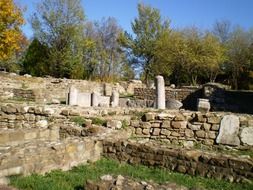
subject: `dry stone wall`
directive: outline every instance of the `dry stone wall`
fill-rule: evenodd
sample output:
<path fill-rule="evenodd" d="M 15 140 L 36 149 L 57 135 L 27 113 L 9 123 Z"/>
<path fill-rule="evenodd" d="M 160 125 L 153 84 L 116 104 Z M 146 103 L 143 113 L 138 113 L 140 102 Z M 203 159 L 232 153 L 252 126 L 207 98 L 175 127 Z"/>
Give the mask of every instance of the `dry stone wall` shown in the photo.
<path fill-rule="evenodd" d="M 234 115 L 223 113 L 208 113 L 192 112 L 182 111 L 180 112 L 156 113 L 151 112 L 144 115 L 141 120 L 132 120 L 130 125 L 133 129 L 133 132 L 136 137 L 152 139 L 156 140 L 157 139 L 165 141 L 169 143 L 176 144 L 182 144 L 186 146 L 192 146 L 195 144 L 204 144 L 209 146 L 218 145 L 241 146 L 252 146 L 253 144 L 251 139 L 253 138 L 253 133 L 251 132 L 253 128 L 253 116 L 249 115 Z M 237 122 L 236 124 L 235 119 Z"/>
<path fill-rule="evenodd" d="M 103 144 L 104 156 L 111 158 L 116 159 L 122 162 L 127 162 L 133 164 L 143 164 L 148 166 L 152 166 L 165 168 L 171 171 L 175 171 L 186 174 L 193 175 L 198 175 L 204 177 L 220 179 L 224 179 L 233 182 L 242 182 L 249 181 L 253 179 L 253 162 L 249 159 L 232 156 L 227 156 L 220 154 L 214 154 L 195 150 L 179 149 L 169 149 L 165 147 L 158 146 L 154 144 L 140 144 L 135 142 L 123 141 L 119 142 L 111 141 L 104 141 Z"/>

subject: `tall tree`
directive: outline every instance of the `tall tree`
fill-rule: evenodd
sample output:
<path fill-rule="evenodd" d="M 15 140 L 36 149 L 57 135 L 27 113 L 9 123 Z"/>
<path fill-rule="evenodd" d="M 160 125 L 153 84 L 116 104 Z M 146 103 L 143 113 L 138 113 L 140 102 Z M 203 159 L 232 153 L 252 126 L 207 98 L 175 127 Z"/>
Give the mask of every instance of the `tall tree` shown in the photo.
<path fill-rule="evenodd" d="M 43 44 L 49 47 L 49 51 L 50 69 L 51 75 L 58 77 L 79 78 L 83 78 L 82 53 L 83 40 L 84 16 L 84 12 L 81 5 L 80 0 L 42 0 L 42 2 L 38 4 L 37 11 L 33 16 L 31 20 L 34 33 L 35 37 Z"/>
<path fill-rule="evenodd" d="M 20 28 L 24 23 L 25 22 L 23 18 L 21 9 L 14 4 L 13 0 L 1 0 L 0 3 L 0 64 L 4 66 L 9 68 L 11 66 L 4 63 L 8 63 L 8 59 L 12 58 L 20 49 L 23 41 L 24 37 Z"/>
<path fill-rule="evenodd" d="M 125 39 L 121 39 L 123 46 L 127 48 L 127 49 L 131 49 L 132 54 L 135 56 L 133 60 L 138 67 L 142 69 L 144 75 L 144 79 L 147 83 L 148 78 L 152 73 L 151 69 L 151 65 L 154 61 L 154 47 L 157 40 L 160 35 L 165 31 L 169 31 L 169 22 L 167 19 L 165 20 L 162 19 L 159 10 L 143 4 L 138 4 L 138 17 L 133 20 L 132 25 L 132 29 L 135 35 L 135 38 L 133 38 L 129 35 L 125 35 Z"/>

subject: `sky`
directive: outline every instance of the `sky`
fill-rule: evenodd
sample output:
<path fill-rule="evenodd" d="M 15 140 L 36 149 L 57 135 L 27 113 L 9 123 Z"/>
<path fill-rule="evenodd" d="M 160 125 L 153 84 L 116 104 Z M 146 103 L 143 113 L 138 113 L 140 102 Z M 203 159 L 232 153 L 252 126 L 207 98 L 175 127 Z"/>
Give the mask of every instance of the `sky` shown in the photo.
<path fill-rule="evenodd" d="M 81 0 L 87 20 L 100 20 L 104 17 L 115 17 L 122 28 L 131 33 L 131 23 L 136 16 L 137 18 L 137 4 L 140 2 L 151 6 L 160 10 L 162 17 L 170 19 L 172 28 L 183 28 L 189 26 L 196 26 L 203 30 L 212 28 L 213 24 L 218 20 L 229 20 L 234 25 L 239 25 L 246 29 L 253 28 L 253 0 Z M 16 0 L 17 3 L 23 7 L 26 7 L 26 11 L 24 15 L 25 19 L 29 20 L 30 16 L 36 11 L 36 4 L 41 0 Z M 33 35 L 31 27 L 28 21 L 27 21 L 26 25 L 22 28 L 27 37 L 29 38 Z"/>

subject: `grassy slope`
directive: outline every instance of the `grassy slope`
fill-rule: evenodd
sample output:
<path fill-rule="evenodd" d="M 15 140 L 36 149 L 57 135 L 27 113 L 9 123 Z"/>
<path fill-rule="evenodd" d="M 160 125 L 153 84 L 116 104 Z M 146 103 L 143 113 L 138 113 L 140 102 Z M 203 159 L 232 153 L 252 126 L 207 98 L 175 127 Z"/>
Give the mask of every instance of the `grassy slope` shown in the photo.
<path fill-rule="evenodd" d="M 79 166 L 74 168 L 70 171 L 64 172 L 58 170 L 49 173 L 44 176 L 35 174 L 27 177 L 20 177 L 16 176 L 11 178 L 11 185 L 24 190 L 79 190 L 83 189 L 84 182 L 88 179 L 97 180 L 101 175 L 108 174 L 130 176 L 134 178 L 149 181 L 147 180 L 152 180 L 159 183 L 168 182 L 173 182 L 189 187 L 202 187 L 206 189 L 225 190 L 253 190 L 253 184 L 238 184 L 230 183 L 223 181 L 219 181 L 211 179 L 207 179 L 199 177 L 194 177 L 177 173 L 171 173 L 165 170 L 156 168 L 150 168 L 145 166 L 137 165 L 139 166 L 134 166 L 126 164 L 120 164 L 114 160 L 103 159 L 93 164 Z"/>

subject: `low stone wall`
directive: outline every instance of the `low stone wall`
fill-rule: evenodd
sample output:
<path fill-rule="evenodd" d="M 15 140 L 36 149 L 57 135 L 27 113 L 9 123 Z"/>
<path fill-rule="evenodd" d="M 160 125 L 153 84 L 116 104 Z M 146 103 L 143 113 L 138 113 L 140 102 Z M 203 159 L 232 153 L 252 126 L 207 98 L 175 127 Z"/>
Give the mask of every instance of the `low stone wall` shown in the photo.
<path fill-rule="evenodd" d="M 193 176 L 198 175 L 204 177 L 220 179 L 224 179 L 233 182 L 241 182 L 248 181 L 253 179 L 253 164 L 252 160 L 248 159 L 231 156 L 227 156 L 220 154 L 215 154 L 200 152 L 202 151 L 193 150 L 173 149 L 163 148 L 159 146 L 153 145 L 147 144 L 149 145 L 142 144 L 126 141 L 119 142 L 109 141 L 103 141 L 104 156 L 121 161 L 126 162 L 133 164 L 143 164 L 149 166 L 153 166 L 165 168 L 171 171 L 176 171 L 181 173 L 185 173 Z"/>
<path fill-rule="evenodd" d="M 31 143 L 15 146 L 0 150 L 0 158 L 1 162 L 0 167 L 0 181 L 9 176 L 16 175 L 28 175 L 34 173 L 38 173 L 43 174 L 49 171 L 56 169 L 68 170 L 68 169 L 79 164 L 87 163 L 87 161 L 95 161 L 99 159 L 102 152 L 102 143 L 89 139 L 69 139 L 62 141 L 50 142 L 39 141 Z"/>
<path fill-rule="evenodd" d="M 5 105 L 1 105 L 0 108 L 0 128 L 7 128 L 11 129 L 16 128 L 14 129 L 21 128 L 33 128 L 35 127 L 40 128 L 38 127 L 46 128 L 49 124 L 50 117 L 51 117 L 54 111 L 55 110 L 53 110 L 49 108 L 37 106 L 26 106 L 20 105 L 9 104 Z"/>
<path fill-rule="evenodd" d="M 147 113 L 143 116 L 141 120 L 132 120 L 130 125 L 133 127 L 133 134 L 137 137 L 162 140 L 174 144 L 182 144 L 186 146 L 192 146 L 195 144 L 203 144 L 211 146 L 214 145 L 246 146 L 253 146 L 253 116 L 247 115 L 237 115 L 239 116 L 223 113 L 207 113 L 180 111 L 182 112 L 154 113 Z M 238 120 L 238 126 L 233 126 L 235 120 L 229 120 L 230 118 Z M 225 117 L 225 121 L 221 130 L 221 122 Z M 224 128 L 226 130 L 224 133 Z"/>
<path fill-rule="evenodd" d="M 14 129 L 6 130 L 1 130 L 0 128 L 0 146 L 13 145 L 11 146 L 36 140 L 52 141 L 56 141 L 59 140 L 59 128 L 57 127 L 51 127 L 53 128 L 40 129 L 42 128 L 36 129 L 22 129 L 12 130 Z"/>
<path fill-rule="evenodd" d="M 179 89 L 171 89 L 167 88 L 165 91 L 166 95 L 166 99 L 175 99 L 181 101 L 185 100 L 187 97 L 199 89 L 195 88 L 191 88 Z M 155 100 L 153 99 L 157 98 L 155 96 L 155 89 L 147 88 L 135 88 L 134 91 L 134 96 L 139 99 Z"/>
<path fill-rule="evenodd" d="M 12 88 L 4 88 L 0 90 L 0 97 L 5 98 L 9 98 L 18 100 L 27 101 L 35 101 L 35 95 L 33 90 L 18 89 Z"/>

